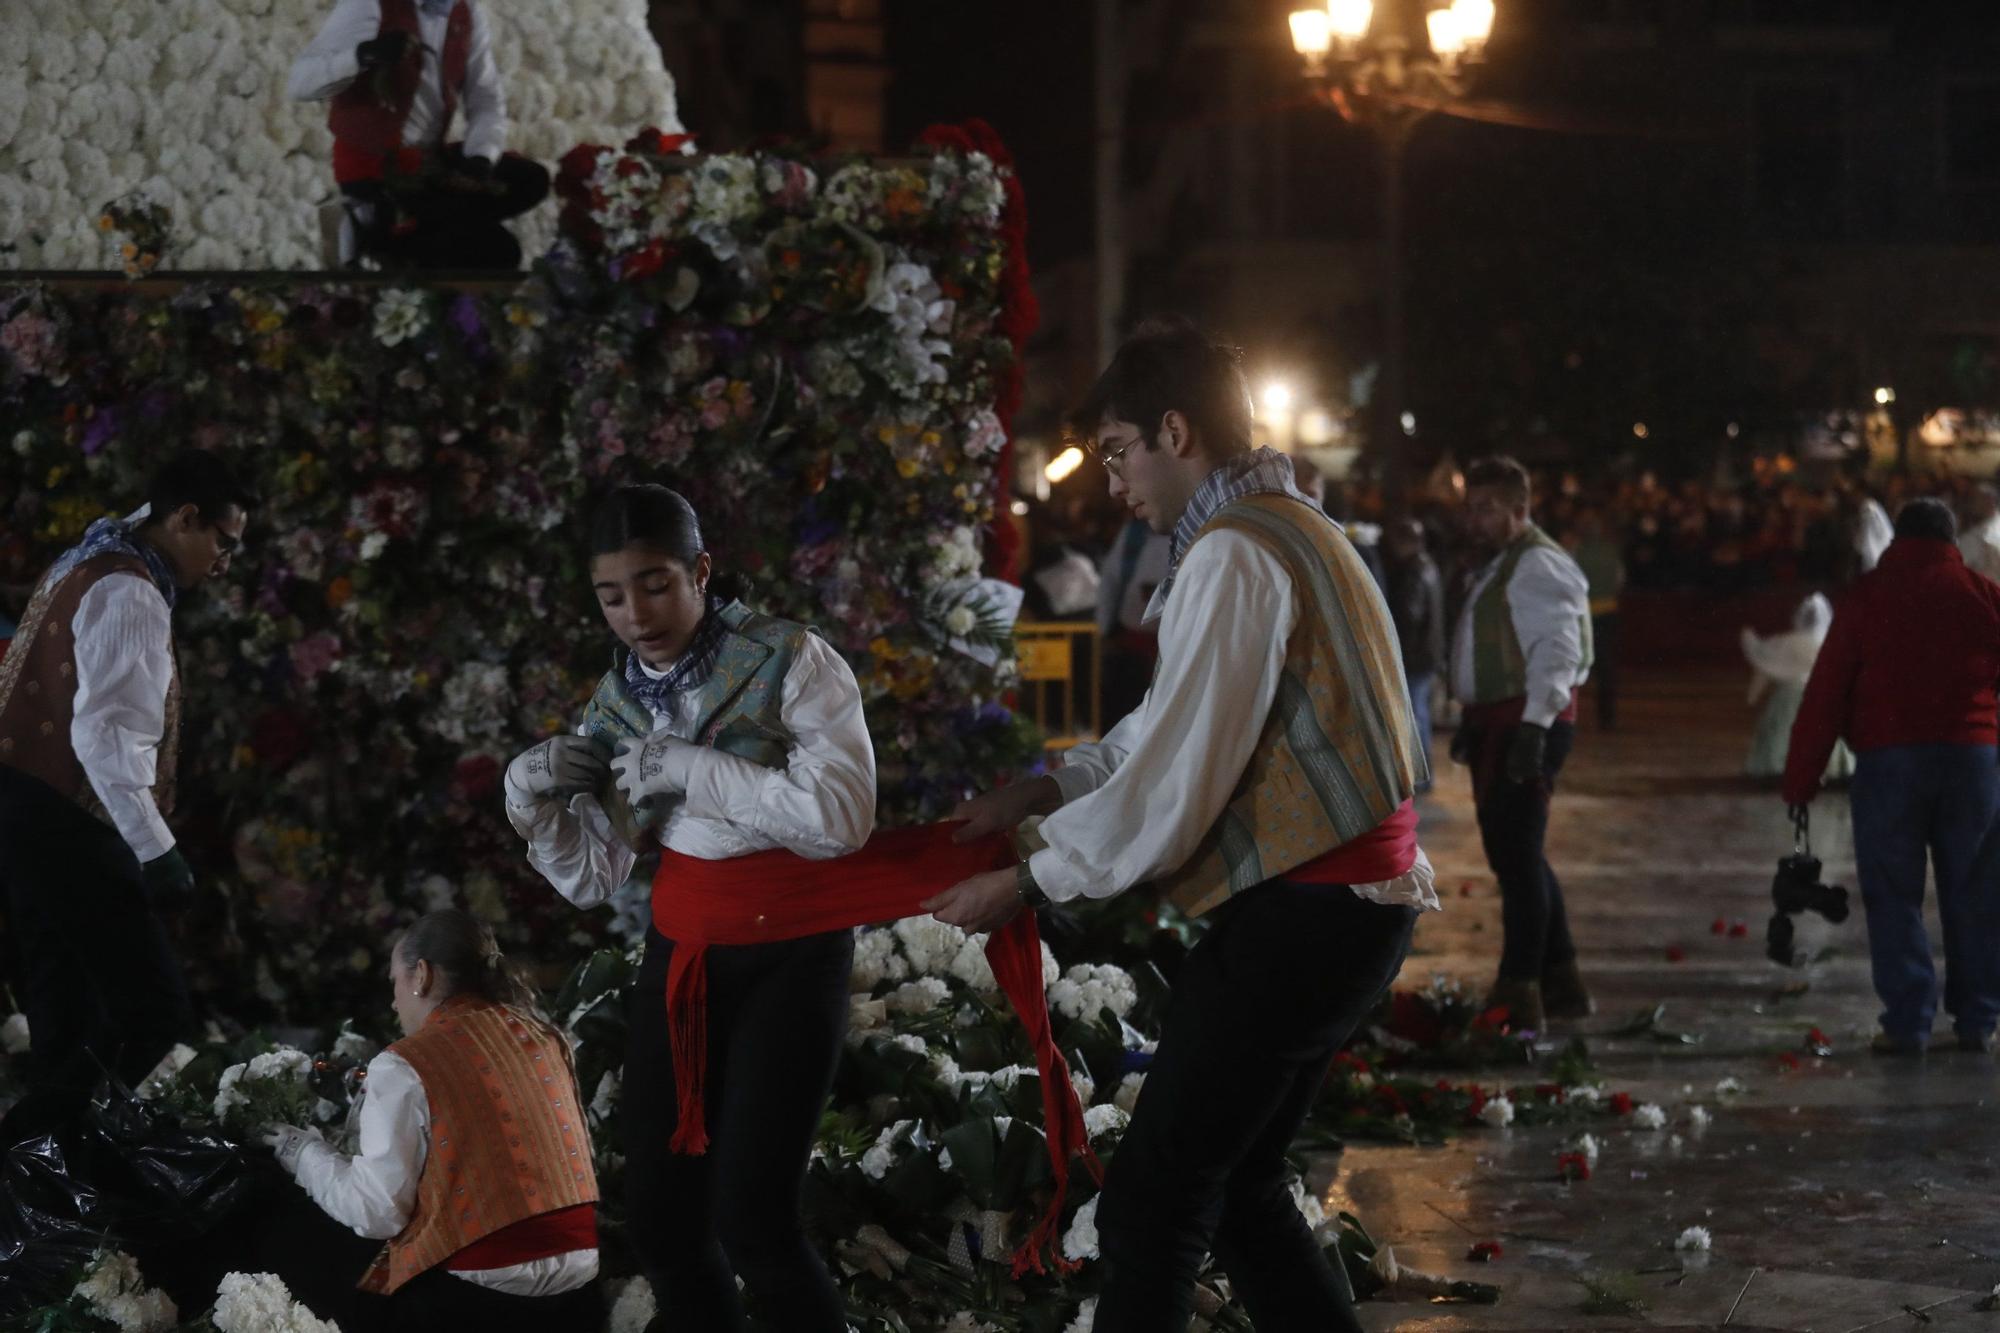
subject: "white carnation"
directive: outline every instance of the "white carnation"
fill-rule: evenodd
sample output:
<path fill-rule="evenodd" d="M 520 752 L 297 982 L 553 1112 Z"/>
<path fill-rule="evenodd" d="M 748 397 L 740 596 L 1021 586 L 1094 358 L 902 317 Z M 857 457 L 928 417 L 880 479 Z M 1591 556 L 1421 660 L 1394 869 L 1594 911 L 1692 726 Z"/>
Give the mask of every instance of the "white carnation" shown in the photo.
<path fill-rule="evenodd" d="M 99 1251 L 72 1296 L 86 1302 L 92 1313 L 115 1324 L 121 1333 L 163 1333 L 178 1326 L 178 1312 L 173 1302 L 165 1293 L 148 1289 L 136 1263 L 130 1256 L 118 1251 Z"/>
<path fill-rule="evenodd" d="M 1084 1113 L 1084 1124 L 1088 1138 L 1094 1141 L 1102 1136 L 1122 1132 L 1130 1124 L 1131 1114 L 1125 1109 L 1116 1105 L 1090 1106 Z"/>
<path fill-rule="evenodd" d="M 1095 1295 L 1085 1299 L 1080 1305 L 1075 1316 L 1064 1329 L 1062 1333 L 1092 1333 L 1099 1298 Z"/>
<path fill-rule="evenodd" d="M 634 1277 L 622 1285 L 617 1291 L 610 1315 L 608 1333 L 642 1333 L 657 1314 L 657 1300 L 646 1277 Z"/>
<path fill-rule="evenodd" d="M 1146 1077 L 1145 1072 L 1134 1072 L 1126 1075 L 1114 1094 L 1112 1104 L 1129 1115 L 1133 1113 Z"/>
<path fill-rule="evenodd" d="M 1663 1109 L 1656 1104 L 1647 1103 L 1636 1106 L 1632 1114 L 1632 1122 L 1636 1127 L 1647 1130 L 1658 1130 L 1664 1128 L 1667 1118 Z"/>
<path fill-rule="evenodd" d="M 1699 1251 L 1710 1251 L 1712 1238 L 1708 1229 L 1701 1226 L 1690 1226 L 1681 1233 L 1674 1242 L 1674 1248 L 1678 1250 Z"/>
<path fill-rule="evenodd" d="M 1599 1159 L 1601 1148 L 1599 1140 L 1589 1133 L 1582 1133 L 1572 1143 L 1573 1150 L 1582 1154 L 1589 1165 L 1595 1167 Z"/>
<path fill-rule="evenodd" d="M 885 997 L 886 1006 L 890 1012 L 905 1015 L 920 1015 L 931 1011 L 949 999 L 950 989 L 946 982 L 934 976 L 923 976 L 899 986 Z"/>
<path fill-rule="evenodd" d="M 1124 1018 L 1137 1002 L 1137 988 L 1130 975 L 1117 966 L 1085 963 L 1072 966 L 1048 991 L 1048 1002 L 1067 1017 L 1074 1019 L 1096 1019 L 1104 1009 L 1110 1009 L 1117 1018 Z"/>
<path fill-rule="evenodd" d="M 1703 1105 L 1695 1104 L 1688 1107 L 1688 1121 L 1690 1126 L 1697 1131 L 1703 1130 L 1711 1123 L 1713 1116 Z"/>
<path fill-rule="evenodd" d="M 872 1180 L 882 1180 L 894 1163 L 896 1146 L 905 1138 L 915 1122 L 909 1118 L 897 1121 L 880 1132 L 874 1144 L 864 1152 L 860 1162 L 860 1170 Z"/>
<path fill-rule="evenodd" d="M 1515 1107 L 1508 1097 L 1501 1095 L 1490 1099 L 1480 1108 L 1479 1117 L 1485 1124 L 1495 1127 L 1504 1127 L 1510 1125 L 1515 1117 Z"/>
<path fill-rule="evenodd" d="M 1100 1195 L 1094 1197 L 1079 1209 L 1065 1233 L 1061 1244 L 1064 1257 L 1074 1263 L 1100 1257 L 1099 1239 L 1096 1218 Z"/>

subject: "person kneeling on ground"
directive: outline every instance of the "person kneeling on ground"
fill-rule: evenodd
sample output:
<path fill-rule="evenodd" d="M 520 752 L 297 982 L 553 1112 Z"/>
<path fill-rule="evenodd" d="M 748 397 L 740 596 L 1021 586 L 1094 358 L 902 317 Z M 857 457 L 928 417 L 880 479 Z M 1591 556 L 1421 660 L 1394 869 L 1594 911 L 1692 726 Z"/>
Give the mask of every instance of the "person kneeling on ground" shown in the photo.
<path fill-rule="evenodd" d="M 295 1236 L 275 1266 L 300 1299 L 347 1330 L 481 1329 L 487 1333 L 594 1333 L 603 1323 L 595 1207 L 599 1194 L 568 1041 L 536 1008 L 532 992 L 507 965 L 488 927 L 460 909 L 446 909 L 421 917 L 391 950 L 390 972 L 397 1015 L 407 1035 L 370 1061 L 359 1120 L 359 1152 L 349 1157 L 308 1129 L 275 1124 L 264 1138 L 325 1217 L 292 1220 Z"/>

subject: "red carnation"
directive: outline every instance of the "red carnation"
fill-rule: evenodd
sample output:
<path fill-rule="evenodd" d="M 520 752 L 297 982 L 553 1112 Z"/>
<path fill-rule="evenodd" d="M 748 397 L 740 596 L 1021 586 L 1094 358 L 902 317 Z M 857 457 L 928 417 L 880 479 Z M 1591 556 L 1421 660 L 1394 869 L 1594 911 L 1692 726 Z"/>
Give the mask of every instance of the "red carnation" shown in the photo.
<path fill-rule="evenodd" d="M 1778 1063 L 1781 1069 L 1788 1071 L 1797 1071 L 1801 1066 L 1801 1062 L 1798 1056 L 1789 1051 L 1778 1054 Z"/>
<path fill-rule="evenodd" d="M 1628 1115 L 1634 1110 L 1634 1100 L 1629 1092 L 1619 1092 L 1612 1094 L 1610 1100 L 1610 1108 L 1614 1115 Z"/>
<path fill-rule="evenodd" d="M 453 785 L 458 795 L 470 803 L 478 803 L 489 799 L 498 788 L 502 774 L 502 769 L 498 759 L 490 754 L 479 753 L 465 756 L 458 761 L 454 771 Z"/>
<path fill-rule="evenodd" d="M 1496 1241 L 1480 1241 L 1471 1246 L 1467 1255 L 1467 1260 L 1475 1262 L 1489 1262 L 1499 1259 L 1503 1254 L 1502 1246 Z"/>
<path fill-rule="evenodd" d="M 1574 1180 L 1581 1181 L 1591 1179 L 1591 1169 L 1587 1156 L 1581 1152 L 1568 1152 L 1557 1155 L 1558 1178 L 1566 1182 Z"/>
<path fill-rule="evenodd" d="M 1685 949 L 1678 945 L 1668 945 L 1665 951 L 1666 961 L 1676 963 L 1684 961 L 1687 955 Z"/>
<path fill-rule="evenodd" d="M 1720 936 L 1725 934 L 1728 928 L 1726 920 L 1721 917 L 1717 917 L 1713 922 L 1711 926 L 1711 930 L 1713 934 Z"/>
<path fill-rule="evenodd" d="M 1728 933 L 1730 938 L 1746 938 L 1749 933 L 1749 928 L 1744 921 L 1739 920 L 1730 925 Z"/>

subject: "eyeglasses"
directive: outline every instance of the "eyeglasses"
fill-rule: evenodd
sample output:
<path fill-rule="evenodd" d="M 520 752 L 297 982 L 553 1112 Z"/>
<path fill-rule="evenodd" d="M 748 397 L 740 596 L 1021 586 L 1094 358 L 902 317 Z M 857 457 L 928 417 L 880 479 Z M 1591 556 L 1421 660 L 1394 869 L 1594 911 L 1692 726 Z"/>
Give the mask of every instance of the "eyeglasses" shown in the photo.
<path fill-rule="evenodd" d="M 1088 450 L 1107 471 L 1122 477 L 1121 459 L 1135 445 L 1140 443 L 1142 437 L 1136 434 L 1114 449 L 1106 450 L 1095 440 L 1089 441 Z"/>

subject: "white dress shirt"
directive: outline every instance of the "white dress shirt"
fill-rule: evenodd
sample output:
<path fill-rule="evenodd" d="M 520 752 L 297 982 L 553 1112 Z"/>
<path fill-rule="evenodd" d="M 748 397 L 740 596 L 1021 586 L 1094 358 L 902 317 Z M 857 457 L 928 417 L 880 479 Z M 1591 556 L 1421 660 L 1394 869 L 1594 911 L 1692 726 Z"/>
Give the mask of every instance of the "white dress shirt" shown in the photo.
<path fill-rule="evenodd" d="M 1245 534 L 1217 529 L 1190 547 L 1166 596 L 1157 589 L 1146 618 L 1159 621 L 1159 671 L 1143 702 L 1098 742 L 1074 746 L 1053 775 L 1065 803 L 1040 824 L 1045 843 L 1028 861 L 1037 884 L 1052 900 L 1107 898 L 1181 868 L 1225 810 L 1261 736 L 1273 704 L 1298 608 L 1290 575 L 1279 559 Z M 1437 910 L 1432 867 L 1420 850 L 1412 870 L 1390 882 L 1353 886 L 1355 893 L 1375 901 Z"/>
<path fill-rule="evenodd" d="M 166 695 L 173 672 L 170 607 L 150 577 L 123 572 L 104 575 L 84 594 L 71 621 L 77 685 L 70 734 L 71 747 L 91 787 L 119 833 L 141 863 L 160 857 L 176 844 L 150 790 L 157 778 L 158 748 L 164 735 Z"/>
<path fill-rule="evenodd" d="M 1987 578 L 2000 582 L 2000 515 L 1969 527 L 1960 534 L 1958 544 L 1966 565 Z"/>
<path fill-rule="evenodd" d="M 295 101 L 324 101 L 336 96 L 361 73 L 355 48 L 379 35 L 381 21 L 379 0 L 339 0 L 316 37 L 291 68 L 286 92 Z M 489 30 L 480 7 L 473 4 L 471 14 L 466 70 L 459 100 L 467 122 L 462 151 L 467 156 L 497 161 L 505 149 L 508 127 L 503 87 L 493 54 Z M 402 133 L 404 146 L 428 148 L 442 147 L 450 127 L 444 115 L 441 62 L 449 11 L 433 17 L 418 6 L 418 23 L 423 52 L 422 74 Z"/>
<path fill-rule="evenodd" d="M 708 747 L 694 757 L 686 797 L 674 801 L 657 835 L 662 845 L 688 856 L 717 861 L 781 846 L 809 859 L 829 859 L 860 849 L 874 829 L 877 769 L 857 683 L 846 661 L 819 636 L 809 634 L 781 686 L 780 717 L 796 741 L 783 768 L 775 769 Z M 507 817 L 528 843 L 528 861 L 567 899 L 583 909 L 602 903 L 630 877 L 637 856 L 615 834 L 595 795 L 538 800 L 507 783 Z M 666 709 L 655 712 L 656 730 L 690 741 L 696 725 L 694 690 L 668 696 Z"/>
<path fill-rule="evenodd" d="M 413 1214 L 430 1140 L 430 1106 L 420 1076 L 404 1058 L 386 1049 L 369 1062 L 365 1090 L 358 1107 L 359 1152 L 352 1157 L 317 1139 L 306 1142 L 295 1169 L 298 1182 L 325 1213 L 366 1239 L 388 1240 L 404 1230 Z M 509 1295 L 551 1296 L 580 1287 L 598 1275 L 599 1253 L 593 1247 L 499 1268 L 454 1272 L 450 1275 Z"/>
<path fill-rule="evenodd" d="M 1565 710 L 1588 676 L 1583 653 L 1582 626 L 1589 616 L 1589 582 L 1577 562 L 1561 549 L 1537 545 L 1522 555 L 1504 592 L 1510 618 L 1524 655 L 1527 686 L 1523 722 L 1547 728 Z M 1488 562 L 1475 579 L 1460 614 L 1452 646 L 1451 689 L 1461 702 L 1475 697 L 1474 610 L 1479 598 L 1496 574 L 1504 554 Z"/>

